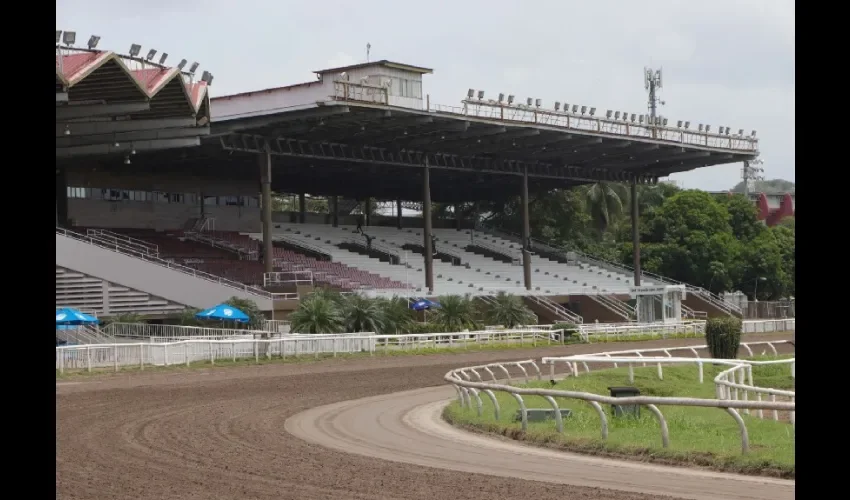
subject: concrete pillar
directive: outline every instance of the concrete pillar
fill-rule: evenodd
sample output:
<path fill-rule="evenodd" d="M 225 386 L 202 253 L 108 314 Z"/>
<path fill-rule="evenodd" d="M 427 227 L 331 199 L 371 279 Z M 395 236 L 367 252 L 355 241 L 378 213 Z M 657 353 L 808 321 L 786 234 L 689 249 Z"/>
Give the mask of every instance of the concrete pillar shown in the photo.
<path fill-rule="evenodd" d="M 640 252 L 639 222 L 638 203 L 637 182 L 636 179 L 632 181 L 631 188 L 631 198 L 630 202 L 631 206 L 632 237 L 633 249 L 634 284 L 634 286 L 640 286 L 641 265 Z"/>
<path fill-rule="evenodd" d="M 299 223 L 304 224 L 306 221 L 306 197 L 305 193 L 301 193 L 298 195 L 299 205 Z"/>
<path fill-rule="evenodd" d="M 338 212 L 339 214 L 338 205 L 338 196 L 335 195 L 331 197 L 330 204 L 331 215 L 332 227 L 338 227 L 339 223 Z"/>
<path fill-rule="evenodd" d="M 264 272 L 269 273 L 273 272 L 273 257 L 272 220 L 272 209 L 271 186 L 272 177 L 271 166 L 271 155 L 269 151 L 258 155 L 260 169 L 261 189 L 261 204 L 263 235 L 263 252 Z"/>
<path fill-rule="evenodd" d="M 522 249 L 522 257 L 524 285 L 527 290 L 532 290 L 531 273 L 531 258 L 529 245 L 530 239 L 530 223 L 529 212 L 528 189 L 528 167 L 524 166 L 523 172 L 521 194 L 522 228 L 522 236 L 523 240 Z"/>
<path fill-rule="evenodd" d="M 202 220 L 205 216 L 205 199 L 203 191 L 198 193 L 199 203 L 199 216 Z"/>
<path fill-rule="evenodd" d="M 398 230 L 403 228 L 402 207 L 402 200 L 398 199 L 400 200 L 396 200 L 396 220 Z"/>
<path fill-rule="evenodd" d="M 67 226 L 69 221 L 68 198 L 68 189 L 66 176 L 66 172 L 64 168 L 56 168 L 56 224 L 58 226 Z"/>
<path fill-rule="evenodd" d="M 366 198 L 364 201 L 364 222 L 366 227 L 370 226 L 371 221 L 370 219 L 372 211 L 371 198 Z"/>
<path fill-rule="evenodd" d="M 423 216 L 423 242 L 425 262 L 425 276 L 426 286 L 429 292 L 433 293 L 434 289 L 433 274 L 433 262 L 431 204 L 430 189 L 430 168 L 428 159 L 426 157 L 423 173 L 423 198 L 422 202 L 423 208 L 422 212 Z"/>

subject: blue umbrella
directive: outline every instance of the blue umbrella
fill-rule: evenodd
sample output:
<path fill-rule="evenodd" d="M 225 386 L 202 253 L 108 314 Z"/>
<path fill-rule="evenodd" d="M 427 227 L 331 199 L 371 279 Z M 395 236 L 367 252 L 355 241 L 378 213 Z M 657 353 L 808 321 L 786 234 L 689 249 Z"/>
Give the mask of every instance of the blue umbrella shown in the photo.
<path fill-rule="evenodd" d="M 228 321 L 234 321 L 244 323 L 249 322 L 249 317 L 242 311 L 227 304 L 219 304 L 209 309 L 199 312 L 194 316 L 198 319 L 206 319 Z"/>
<path fill-rule="evenodd" d="M 59 309 L 56 309 L 56 325 L 90 325 L 99 323 L 98 319 L 72 308 L 63 308 Z"/>
<path fill-rule="evenodd" d="M 439 308 L 441 307 L 439 303 L 431 301 L 427 299 L 418 299 L 410 304 L 410 308 L 415 311 L 419 311 L 428 310 L 434 308 Z"/>

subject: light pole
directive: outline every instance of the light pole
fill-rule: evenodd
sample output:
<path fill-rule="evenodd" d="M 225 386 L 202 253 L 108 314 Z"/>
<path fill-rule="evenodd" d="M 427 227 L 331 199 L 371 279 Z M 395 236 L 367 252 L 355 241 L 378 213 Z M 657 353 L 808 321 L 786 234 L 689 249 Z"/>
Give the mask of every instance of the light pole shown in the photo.
<path fill-rule="evenodd" d="M 766 277 L 759 277 L 755 279 L 754 296 L 754 301 L 758 303 L 757 293 L 758 285 L 759 281 L 766 281 Z"/>
<path fill-rule="evenodd" d="M 407 294 L 408 300 L 410 299 L 411 295 L 409 277 L 409 273 L 408 254 L 406 250 L 405 250 L 404 254 L 405 268 L 405 282 L 407 290 Z"/>

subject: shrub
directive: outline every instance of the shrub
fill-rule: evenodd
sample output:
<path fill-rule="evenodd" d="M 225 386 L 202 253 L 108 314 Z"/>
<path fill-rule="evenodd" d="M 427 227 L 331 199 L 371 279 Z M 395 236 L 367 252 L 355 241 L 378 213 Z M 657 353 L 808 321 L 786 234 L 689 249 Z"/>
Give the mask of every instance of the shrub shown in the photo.
<path fill-rule="evenodd" d="M 723 318 L 709 318 L 706 325 L 706 339 L 708 347 L 712 357 L 718 359 L 736 359 L 740 344 L 742 329 L 742 324 L 740 319 L 732 317 L 725 317 Z"/>

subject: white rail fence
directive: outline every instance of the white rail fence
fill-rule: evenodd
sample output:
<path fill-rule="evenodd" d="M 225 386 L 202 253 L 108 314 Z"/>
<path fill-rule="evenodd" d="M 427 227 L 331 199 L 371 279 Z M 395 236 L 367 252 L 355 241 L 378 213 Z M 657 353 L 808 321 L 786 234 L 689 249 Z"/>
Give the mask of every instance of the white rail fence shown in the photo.
<path fill-rule="evenodd" d="M 483 402 L 480 394 L 484 393 L 492 403 L 495 419 L 500 420 L 500 407 L 494 392 L 503 392 L 511 395 L 517 402 L 520 409 L 521 429 L 528 430 L 528 410 L 522 396 L 541 396 L 552 408 L 557 432 L 564 433 L 564 425 L 557 398 L 581 400 L 592 406 L 600 418 L 602 441 L 608 439 L 608 422 L 606 413 L 601 405 L 638 405 L 646 407 L 658 420 L 663 448 L 669 447 L 669 433 L 666 420 L 658 405 L 720 408 L 729 413 L 739 427 L 743 454 L 749 452 L 749 437 L 746 425 L 738 410 L 748 414 L 754 409 L 756 417 L 763 418 L 765 409 L 772 412 L 772 419 L 779 420 L 779 411 L 788 412 L 791 425 L 795 425 L 795 409 L 794 392 L 754 386 L 752 378 L 752 366 L 775 364 L 790 364 L 792 376 L 795 376 L 795 358 L 765 361 L 700 358 L 699 351 L 708 347 L 702 346 L 621 351 L 563 357 L 544 357 L 538 362 L 534 360 L 495 363 L 455 369 L 447 373 L 444 378 L 456 389 L 462 408 L 476 408 L 479 416 L 483 416 Z M 556 365 L 563 365 L 566 371 L 564 376 L 578 377 L 582 371 L 590 373 L 590 363 L 617 366 L 622 363 L 628 365 L 630 382 L 634 381 L 634 365 L 657 365 L 658 377 L 663 380 L 663 365 L 687 363 L 698 365 L 699 382 L 703 384 L 703 368 L 705 363 L 730 366 L 714 378 L 717 399 L 643 396 L 631 397 L 612 397 L 592 393 L 513 386 L 517 370 L 522 373 L 517 377 L 527 384 L 533 378 L 543 380 L 540 365 L 549 365 L 549 378 L 554 381 Z M 766 342 L 741 343 L 741 349 L 753 356 L 753 347 L 762 346 L 772 354 L 777 354 L 776 346 L 789 342 L 782 340 Z M 671 353 L 677 351 L 687 351 L 695 357 L 674 357 Z M 784 396 L 791 401 L 776 401 L 776 396 Z M 486 381 L 482 374 L 491 379 Z M 514 368 L 514 376 L 509 369 Z"/>
<path fill-rule="evenodd" d="M 199 362 L 250 360 L 258 363 L 261 359 L 334 356 L 358 353 L 373 355 L 388 354 L 398 351 L 413 351 L 444 348 L 483 349 L 486 345 L 552 343 L 551 330 L 520 329 L 510 330 L 396 335 L 376 335 L 368 333 L 359 333 L 339 335 L 316 335 L 312 334 L 288 335 L 270 339 L 261 339 L 241 334 L 225 340 L 213 339 L 180 339 L 169 337 L 170 342 L 154 342 L 80 345 L 56 347 L 56 370 L 61 374 L 68 370 L 81 370 L 139 368 L 154 366 L 190 365 Z"/>

